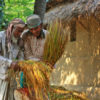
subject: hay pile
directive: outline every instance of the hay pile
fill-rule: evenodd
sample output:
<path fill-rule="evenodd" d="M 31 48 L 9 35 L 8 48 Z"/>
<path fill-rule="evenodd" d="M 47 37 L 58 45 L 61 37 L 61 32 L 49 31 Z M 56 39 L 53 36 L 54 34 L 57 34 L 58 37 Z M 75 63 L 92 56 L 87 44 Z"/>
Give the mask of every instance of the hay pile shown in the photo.
<path fill-rule="evenodd" d="M 30 60 L 26 61 L 19 61 L 18 65 L 19 65 L 25 76 L 26 80 L 26 84 L 30 94 L 30 95 L 32 99 L 32 94 L 33 92 L 36 98 L 36 100 L 44 100 L 44 97 L 47 98 L 47 94 L 49 89 L 49 78 L 52 70 L 51 67 L 42 62 L 37 62 Z"/>
<path fill-rule="evenodd" d="M 49 33 L 47 39 L 45 43 L 43 56 L 43 60 L 46 61 L 53 66 L 61 56 L 63 54 L 64 50 L 67 40 L 67 32 L 63 27 L 63 23 L 62 25 L 61 21 L 56 20 L 54 23 L 50 24 L 49 28 L 48 26 L 48 31 Z"/>

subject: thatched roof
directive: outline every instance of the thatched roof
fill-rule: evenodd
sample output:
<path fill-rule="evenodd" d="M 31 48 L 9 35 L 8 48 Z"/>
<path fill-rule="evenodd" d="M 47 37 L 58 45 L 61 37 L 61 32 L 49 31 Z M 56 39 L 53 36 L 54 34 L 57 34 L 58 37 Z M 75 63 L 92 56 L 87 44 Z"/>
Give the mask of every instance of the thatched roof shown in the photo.
<path fill-rule="evenodd" d="M 49 2 L 47 4 L 46 11 L 50 10 L 50 9 L 55 7 L 56 6 L 67 3 L 72 3 L 76 1 L 79 1 L 77 0 L 49 0 Z"/>
<path fill-rule="evenodd" d="M 44 17 L 45 21 L 44 19 L 44 24 L 50 23 L 51 22 L 58 18 L 65 21 L 69 22 L 71 19 L 76 18 L 81 15 L 82 16 L 87 15 L 91 15 L 96 16 L 100 14 L 100 0 L 77 0 L 79 1 L 69 4 L 68 3 L 54 8 L 45 14 L 45 19 Z"/>

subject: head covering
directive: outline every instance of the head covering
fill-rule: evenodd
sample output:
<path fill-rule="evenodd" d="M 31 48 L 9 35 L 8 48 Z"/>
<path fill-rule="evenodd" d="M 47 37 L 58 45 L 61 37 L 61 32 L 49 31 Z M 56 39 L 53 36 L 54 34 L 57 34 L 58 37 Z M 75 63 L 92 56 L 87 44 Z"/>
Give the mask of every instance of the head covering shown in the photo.
<path fill-rule="evenodd" d="M 13 31 L 14 27 L 20 26 L 18 27 L 24 27 L 25 25 L 24 20 L 23 22 L 20 18 L 16 18 L 14 19 L 10 22 L 6 31 L 6 36 L 8 44 L 10 41 L 11 43 Z"/>
<path fill-rule="evenodd" d="M 13 31 L 14 27 L 20 26 L 18 27 L 24 27 L 25 25 L 24 20 L 23 22 L 20 18 L 16 18 L 14 19 L 10 22 L 6 31 L 6 37 L 8 50 L 11 46 L 11 42 L 13 38 L 16 40 L 13 36 Z"/>
<path fill-rule="evenodd" d="M 27 25 L 29 29 L 34 28 L 40 25 L 41 24 L 41 20 L 39 16 L 35 14 L 30 16 L 27 18 Z"/>

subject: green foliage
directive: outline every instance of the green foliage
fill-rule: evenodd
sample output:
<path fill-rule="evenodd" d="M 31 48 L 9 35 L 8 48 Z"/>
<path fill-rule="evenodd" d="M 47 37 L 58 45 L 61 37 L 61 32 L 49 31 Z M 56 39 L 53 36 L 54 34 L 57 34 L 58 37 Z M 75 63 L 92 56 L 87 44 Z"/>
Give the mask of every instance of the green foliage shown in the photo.
<path fill-rule="evenodd" d="M 5 0 L 0 0 L 0 28 L 1 28 L 3 20 L 4 13 L 3 13 L 4 1 Z"/>
<path fill-rule="evenodd" d="M 31 14 L 33 14 L 34 6 L 34 4 L 35 0 L 5 0 L 5 11 L 4 9 L 5 13 L 5 17 L 8 21 L 13 19 L 14 18 L 19 17 L 17 18 L 22 18 L 25 22 L 26 17 L 30 15 Z"/>
<path fill-rule="evenodd" d="M 6 24 L 10 21 L 15 18 L 20 18 L 24 20 L 25 21 L 27 17 L 28 16 L 32 14 L 33 14 L 34 8 L 34 6 L 35 0 L 5 0 L 5 7 L 3 8 L 4 12 L 4 18 L 3 16 L 4 19 L 3 24 Z M 1 10 L 1 5 L 0 8 Z"/>

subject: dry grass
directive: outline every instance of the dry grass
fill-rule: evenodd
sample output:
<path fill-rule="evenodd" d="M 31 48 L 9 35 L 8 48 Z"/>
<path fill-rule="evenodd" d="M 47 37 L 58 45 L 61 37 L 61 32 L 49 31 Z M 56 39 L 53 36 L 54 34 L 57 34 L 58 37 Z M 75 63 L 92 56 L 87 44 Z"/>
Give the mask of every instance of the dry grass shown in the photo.
<path fill-rule="evenodd" d="M 64 51 L 65 45 L 67 41 L 67 34 L 63 27 L 62 23 L 60 22 L 62 21 L 57 21 L 59 20 L 55 21 L 54 23 L 50 24 L 50 27 L 49 25 L 48 30 L 49 34 L 45 43 L 43 56 L 43 60 L 46 61 L 51 64 L 54 65 L 56 62 L 61 56 Z"/>
<path fill-rule="evenodd" d="M 26 80 L 26 84 L 28 88 L 31 98 L 32 98 L 32 93 L 34 92 L 36 99 L 37 100 L 43 100 L 44 97 L 47 98 L 47 92 L 49 88 L 49 78 L 52 70 L 51 67 L 50 67 L 42 62 L 37 62 L 30 60 L 28 61 L 21 61 L 18 63 L 25 76 Z"/>
<path fill-rule="evenodd" d="M 78 93 L 80 92 L 66 90 L 65 88 L 57 86 L 52 86 L 50 87 L 49 96 L 50 100 L 88 100 L 84 93 Z"/>

